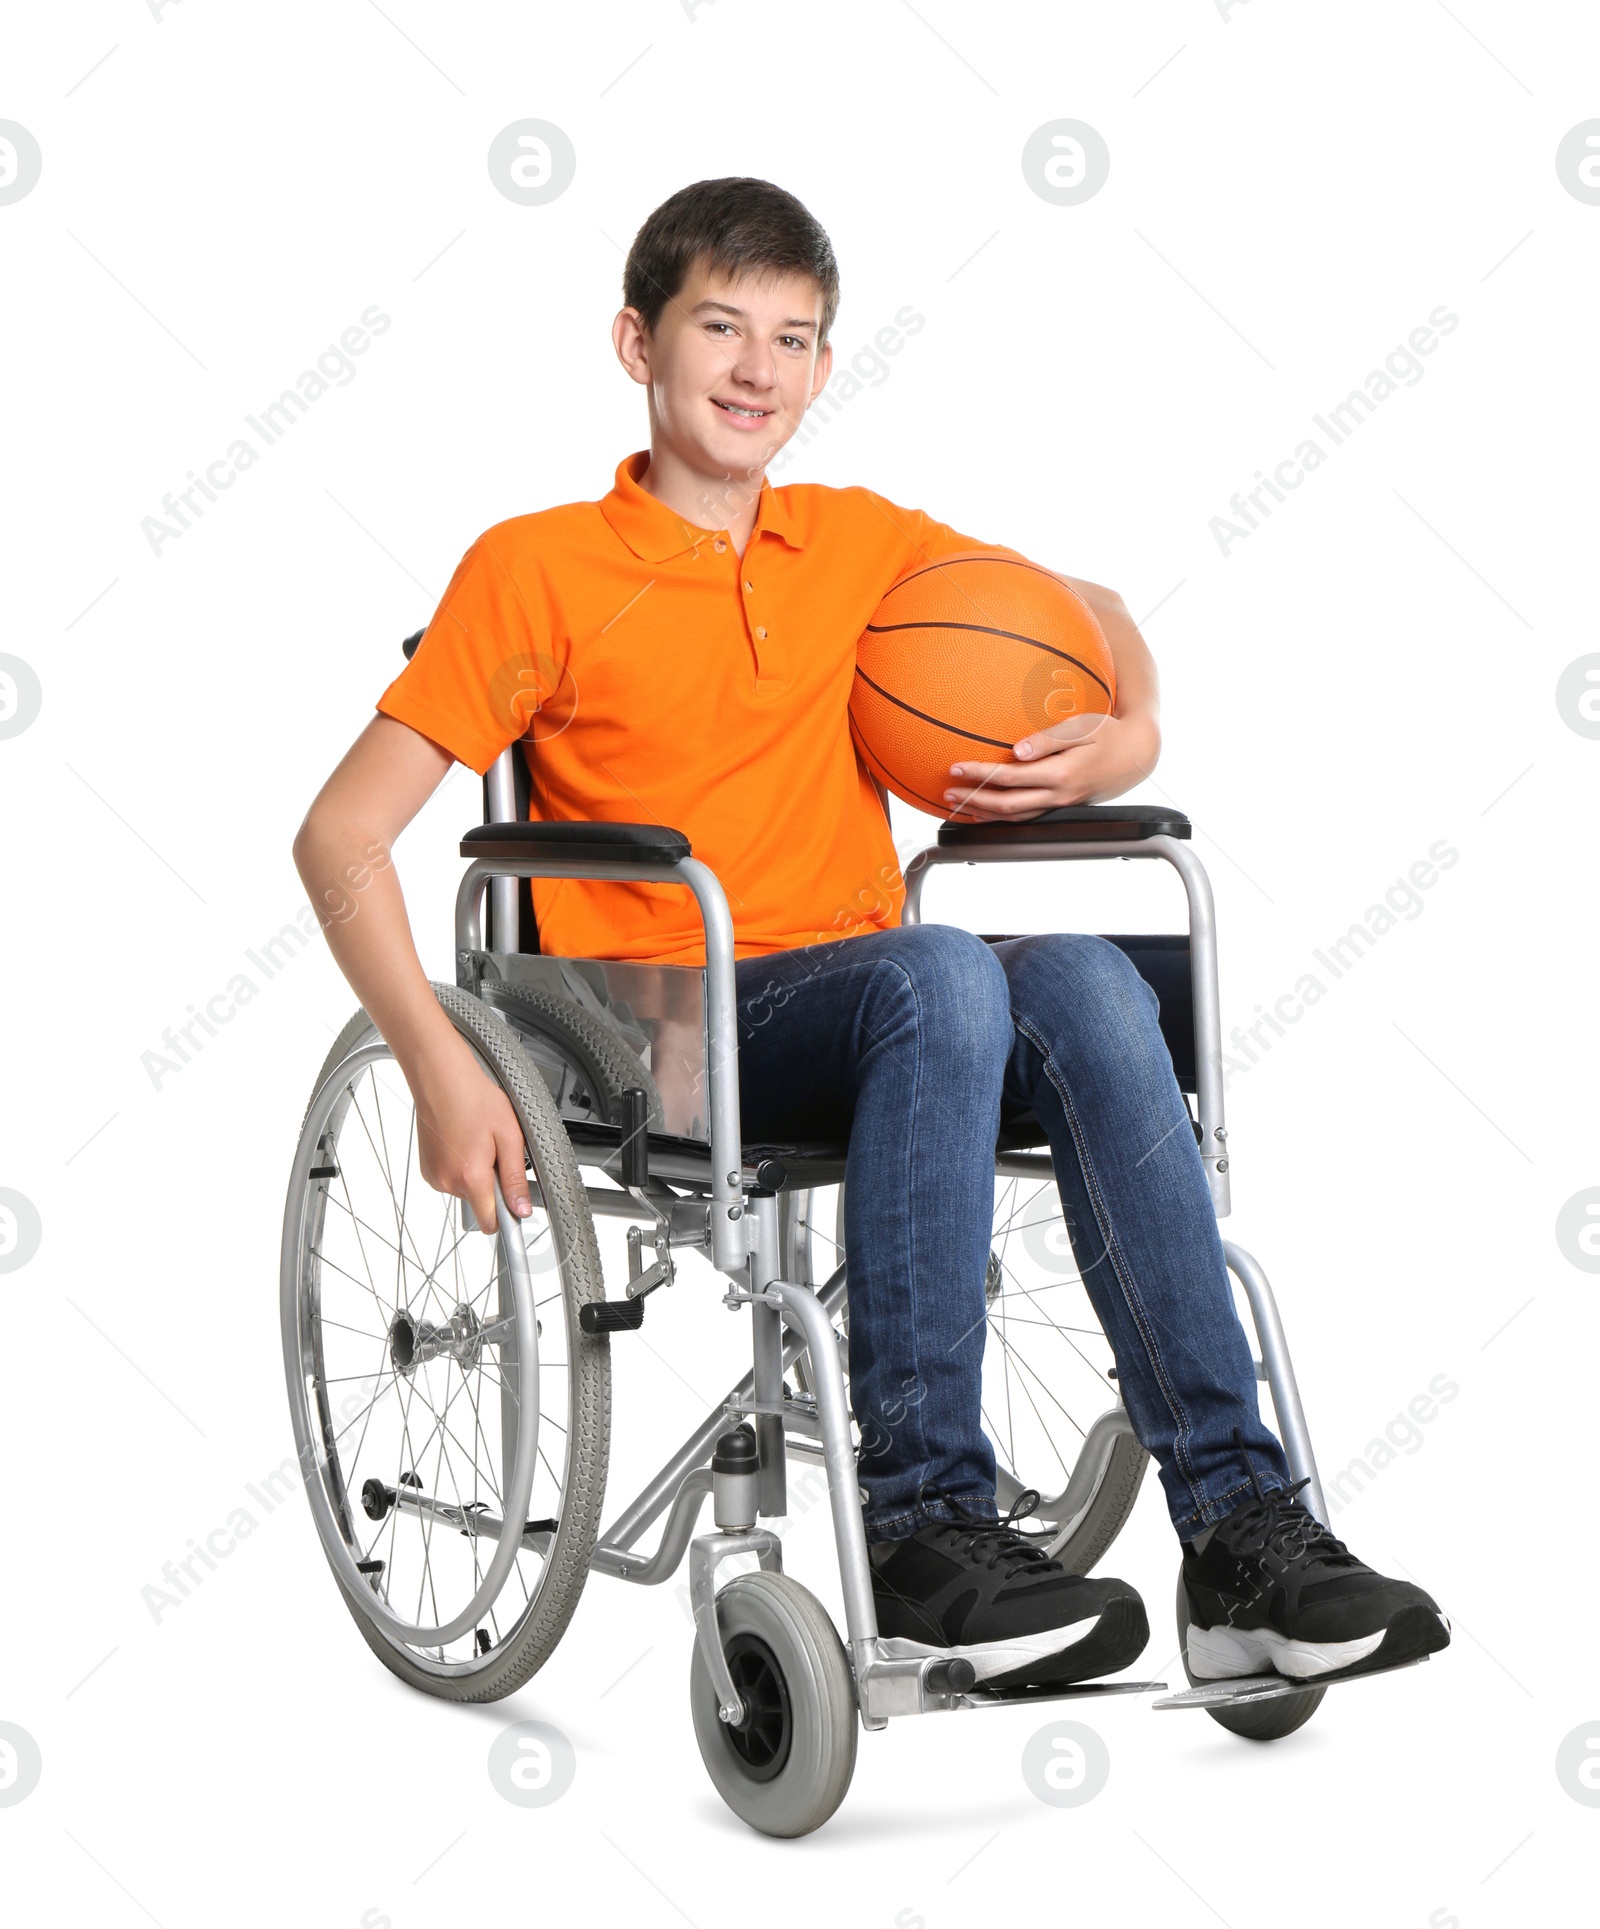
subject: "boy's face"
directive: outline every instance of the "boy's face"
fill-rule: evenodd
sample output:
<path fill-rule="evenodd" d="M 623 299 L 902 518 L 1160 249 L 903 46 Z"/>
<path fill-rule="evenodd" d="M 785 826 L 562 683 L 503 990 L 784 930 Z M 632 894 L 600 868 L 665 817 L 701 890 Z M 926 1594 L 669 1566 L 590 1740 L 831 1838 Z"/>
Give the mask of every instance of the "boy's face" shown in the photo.
<path fill-rule="evenodd" d="M 818 351 L 822 295 L 813 279 L 799 274 L 730 280 L 696 265 L 676 297 L 666 304 L 654 336 L 646 335 L 633 308 L 620 311 L 612 334 L 619 357 L 637 382 L 648 385 L 652 448 L 667 447 L 693 470 L 712 477 L 756 476 L 796 431 L 808 405 L 830 377 L 832 358 L 831 344 Z"/>

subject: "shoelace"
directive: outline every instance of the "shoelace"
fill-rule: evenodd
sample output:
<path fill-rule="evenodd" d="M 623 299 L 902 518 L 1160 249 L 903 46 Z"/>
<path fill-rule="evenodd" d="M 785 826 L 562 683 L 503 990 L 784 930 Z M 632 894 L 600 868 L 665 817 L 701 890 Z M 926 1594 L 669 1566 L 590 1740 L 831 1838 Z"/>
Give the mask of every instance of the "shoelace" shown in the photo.
<path fill-rule="evenodd" d="M 1359 1561 L 1323 1523 L 1298 1503 L 1298 1496 L 1309 1484 L 1309 1475 L 1288 1487 L 1264 1491 L 1243 1442 L 1241 1429 L 1234 1429 L 1234 1441 L 1244 1458 L 1255 1500 L 1242 1508 L 1230 1526 L 1228 1544 L 1232 1552 L 1242 1555 L 1269 1552 L 1286 1563 L 1308 1558 L 1322 1566 L 1360 1566 Z"/>
<path fill-rule="evenodd" d="M 1015 1524 L 1033 1511 L 1041 1497 L 1038 1490 L 1028 1489 L 1020 1493 L 1007 1514 L 995 1521 L 972 1513 L 958 1498 L 950 1503 L 960 1517 L 957 1522 L 938 1522 L 939 1527 L 955 1536 L 957 1546 L 977 1556 L 984 1553 L 986 1542 L 992 1542 L 982 1563 L 987 1568 L 1001 1567 L 1008 1577 L 1025 1571 L 1056 1567 L 1057 1563 L 1037 1545 Z"/>

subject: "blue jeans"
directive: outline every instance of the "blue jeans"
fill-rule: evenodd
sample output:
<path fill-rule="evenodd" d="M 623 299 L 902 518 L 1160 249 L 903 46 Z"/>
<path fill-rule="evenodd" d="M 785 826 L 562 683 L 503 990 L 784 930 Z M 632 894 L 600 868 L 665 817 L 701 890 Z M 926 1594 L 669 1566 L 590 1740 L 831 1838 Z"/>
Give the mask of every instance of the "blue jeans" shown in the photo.
<path fill-rule="evenodd" d="M 1047 1136 L 1074 1257 L 1117 1362 L 1119 1387 L 1136 1435 L 1157 1462 L 1175 1529 L 1186 1540 L 1225 1515 L 1249 1492 L 1249 1467 L 1232 1438 L 1237 1428 L 1263 1487 L 1290 1484 L 1281 1448 L 1260 1419 L 1251 1355 L 1234 1306 L 1205 1172 L 1157 1018 L 1158 998 L 1120 949 L 1095 935 L 1040 935 L 989 944 L 959 926 L 912 925 L 742 960 L 736 965 L 743 1135 L 748 1143 L 848 1138 L 844 1238 L 848 1254 L 850 1394 L 863 1439 L 860 1471 L 869 1541 L 895 1539 L 964 1508 L 995 1515 L 995 1459 L 980 1418 L 986 1271 L 995 1205 L 995 1145 L 1002 1120 L 1029 1109 Z"/>

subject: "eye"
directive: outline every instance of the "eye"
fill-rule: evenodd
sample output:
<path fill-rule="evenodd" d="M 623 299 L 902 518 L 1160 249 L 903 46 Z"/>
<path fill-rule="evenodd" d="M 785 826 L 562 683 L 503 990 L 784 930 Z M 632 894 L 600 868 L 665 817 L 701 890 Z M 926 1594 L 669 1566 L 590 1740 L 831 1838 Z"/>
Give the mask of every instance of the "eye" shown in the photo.
<path fill-rule="evenodd" d="M 809 343 L 803 338 L 788 336 L 781 339 L 791 344 L 797 348 L 803 351 L 809 347 Z"/>

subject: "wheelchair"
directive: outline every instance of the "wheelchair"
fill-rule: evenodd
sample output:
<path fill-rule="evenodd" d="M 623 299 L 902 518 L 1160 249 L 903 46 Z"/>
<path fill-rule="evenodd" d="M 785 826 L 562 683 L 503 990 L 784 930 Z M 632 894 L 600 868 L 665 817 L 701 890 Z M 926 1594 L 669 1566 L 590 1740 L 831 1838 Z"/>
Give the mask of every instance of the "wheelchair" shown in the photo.
<path fill-rule="evenodd" d="M 720 884 L 678 831 L 657 825 L 528 821 L 527 765 L 512 745 L 484 778 L 484 822 L 467 830 L 455 914 L 456 984 L 434 986 L 441 1007 L 511 1103 L 525 1137 L 533 1216 L 518 1222 L 496 1189 L 497 1236 L 483 1238 L 465 1207 L 421 1181 L 413 1106 L 397 1064 L 368 1016 L 357 1011 L 327 1054 L 305 1116 L 289 1182 L 281 1255 L 281 1333 L 296 1448 L 315 1526 L 345 1604 L 378 1659 L 411 1687 L 448 1699 L 486 1703 L 531 1679 L 561 1640 L 591 1572 L 645 1587 L 668 1581 L 686 1560 L 694 1629 L 689 1695 L 701 1758 L 722 1799 L 758 1832 L 797 1837 L 825 1823 L 849 1788 L 859 1732 L 919 1713 L 1152 1692 L 1159 1708 L 1201 1707 L 1233 1732 L 1265 1742 L 1293 1732 L 1327 1692 L 1268 1677 L 1167 1687 L 1138 1681 L 985 1690 L 969 1658 L 878 1635 L 847 1389 L 848 1261 L 843 1246 L 844 1143 L 752 1144 L 741 1140 L 732 919 Z M 1032 1495 L 1023 1524 L 1073 1572 L 1089 1572 L 1130 1517 L 1148 1463 L 1118 1396 L 1110 1351 L 1076 1273 L 1043 1131 L 1028 1114 L 1003 1123 L 995 1151 L 996 1211 L 988 1274 L 983 1404 L 1003 1510 Z M 945 824 L 907 867 L 902 922 L 918 923 L 924 884 L 938 865 L 1156 858 L 1174 866 L 1187 892 L 1186 933 L 1109 936 L 1151 985 L 1219 1218 L 1230 1212 L 1213 898 L 1184 813 L 1142 802 L 1061 808 L 1019 824 Z M 752 1367 L 605 1527 L 613 1343 L 636 1331 L 686 1249 L 710 1261 L 728 1307 L 750 1314 Z M 693 893 L 704 925 L 707 963 L 699 968 L 540 955 L 527 879 L 675 882 Z M 1314 1514 L 1328 1517 L 1287 1346 L 1268 1279 L 1251 1254 L 1224 1240 L 1225 1261 L 1247 1300 L 1287 1462 Z M 819 1600 L 785 1571 L 781 1536 L 792 1459 L 824 1470 L 846 1624 L 843 1639 Z M 596 1218 L 627 1222 L 627 1280 L 604 1279 Z M 1177 1617 L 1186 1673 L 1186 1604 L 1180 1580 Z M 696 1532 L 709 1497 L 715 1531 Z"/>

